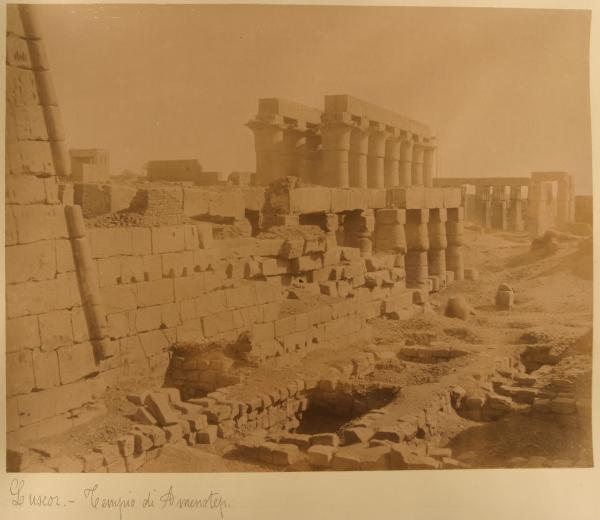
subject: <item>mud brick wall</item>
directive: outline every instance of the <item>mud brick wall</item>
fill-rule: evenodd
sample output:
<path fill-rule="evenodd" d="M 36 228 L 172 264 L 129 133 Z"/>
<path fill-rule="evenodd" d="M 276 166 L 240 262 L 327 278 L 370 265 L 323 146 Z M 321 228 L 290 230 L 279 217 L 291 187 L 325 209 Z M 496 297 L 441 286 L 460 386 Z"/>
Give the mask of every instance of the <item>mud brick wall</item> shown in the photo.
<path fill-rule="evenodd" d="M 131 210 L 141 214 L 158 217 L 176 215 L 181 213 L 181 201 L 172 195 L 167 190 L 148 188 L 150 189 L 142 189 L 138 190 L 131 202 L 130 207 Z"/>
<path fill-rule="evenodd" d="M 133 187 L 128 186 L 104 184 L 77 184 L 72 185 L 73 191 L 73 202 L 82 207 L 83 215 L 86 218 L 90 218 L 108 213 L 112 213 L 129 208 L 137 190 Z"/>
<path fill-rule="evenodd" d="M 130 208 L 134 212 L 150 216 L 158 217 L 184 214 L 190 217 L 202 217 L 210 219 L 223 219 L 231 221 L 239 221 L 245 217 L 245 193 L 240 187 L 226 186 L 218 188 L 189 186 L 184 184 L 165 185 L 144 183 L 136 186 L 127 186 L 115 184 L 103 184 L 75 183 L 74 188 L 74 202 L 82 206 L 84 217 L 90 218 Z M 261 193 L 256 191 L 254 205 L 262 205 L 260 201 Z M 264 189 L 261 195 L 264 201 Z"/>

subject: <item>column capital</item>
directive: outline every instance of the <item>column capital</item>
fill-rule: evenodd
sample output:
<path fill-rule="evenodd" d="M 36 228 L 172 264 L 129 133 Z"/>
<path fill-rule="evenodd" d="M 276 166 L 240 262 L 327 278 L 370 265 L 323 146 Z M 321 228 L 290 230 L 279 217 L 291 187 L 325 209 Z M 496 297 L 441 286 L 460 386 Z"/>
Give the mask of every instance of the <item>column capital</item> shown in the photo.
<path fill-rule="evenodd" d="M 269 129 L 284 130 L 285 128 L 282 122 L 273 119 L 273 121 L 265 120 L 267 119 L 252 119 L 244 125 L 254 131 L 257 131 Z"/>

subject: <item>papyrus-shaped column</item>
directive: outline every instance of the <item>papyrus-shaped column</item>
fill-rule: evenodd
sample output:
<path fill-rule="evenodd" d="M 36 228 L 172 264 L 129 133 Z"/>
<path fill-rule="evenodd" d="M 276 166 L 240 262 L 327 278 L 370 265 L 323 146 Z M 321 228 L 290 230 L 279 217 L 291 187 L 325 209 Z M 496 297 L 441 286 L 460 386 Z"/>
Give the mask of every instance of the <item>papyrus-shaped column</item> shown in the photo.
<path fill-rule="evenodd" d="M 435 144 L 429 143 L 424 147 L 423 156 L 423 183 L 425 187 L 433 187 L 433 179 L 436 149 Z"/>
<path fill-rule="evenodd" d="M 372 239 L 375 228 L 375 218 L 373 210 L 365 210 L 363 211 L 355 211 L 347 213 L 344 217 L 343 223 L 344 233 L 344 245 L 346 246 L 359 248 L 362 256 L 369 256 L 373 250 Z"/>
<path fill-rule="evenodd" d="M 533 237 L 538 237 L 544 234 L 553 224 L 554 217 L 552 213 L 552 181 L 531 181 L 528 192 L 528 225 L 529 231 Z"/>
<path fill-rule="evenodd" d="M 332 187 L 349 188 L 349 160 L 350 138 L 352 129 L 352 125 L 345 121 L 339 120 L 330 120 L 324 121 L 321 126 L 322 144 L 322 178 L 320 184 Z"/>
<path fill-rule="evenodd" d="M 412 167 L 413 145 L 413 141 L 409 140 L 402 140 L 400 150 L 399 173 L 399 186 L 408 187 L 412 185 Z"/>
<path fill-rule="evenodd" d="M 464 209 L 460 208 L 447 208 L 447 215 L 446 232 L 447 238 L 446 259 L 446 264 L 447 270 L 454 272 L 454 281 L 459 281 L 464 279 L 464 259 L 463 255 L 464 235 Z"/>
<path fill-rule="evenodd" d="M 448 245 L 446 228 L 447 216 L 447 210 L 443 208 L 430 209 L 428 228 L 429 237 L 428 264 L 429 275 L 439 277 L 441 282 L 445 282 L 446 276 L 446 250 Z"/>
<path fill-rule="evenodd" d="M 257 120 L 253 120 L 246 124 L 254 133 L 256 157 L 256 180 L 259 185 L 267 185 L 274 180 L 282 176 L 283 172 L 282 167 L 281 154 L 283 145 L 284 131 L 283 126 L 275 122 L 268 122 Z"/>
<path fill-rule="evenodd" d="M 307 130 L 306 142 L 304 150 L 305 154 L 305 166 L 302 178 L 308 183 L 317 184 L 321 178 L 321 135 L 315 130 Z"/>
<path fill-rule="evenodd" d="M 406 238 L 405 234 L 406 210 L 386 208 L 384 209 L 375 210 L 375 236 L 374 245 L 375 251 L 392 251 L 399 254 L 404 254 L 406 251 Z"/>
<path fill-rule="evenodd" d="M 367 179 L 367 158 L 369 138 L 369 133 L 367 125 L 360 125 L 353 128 L 350 138 L 349 163 L 349 181 L 351 187 L 367 188 L 368 184 Z"/>
<path fill-rule="evenodd" d="M 410 209 L 406 211 L 406 223 L 405 228 L 407 248 L 405 259 L 406 279 L 408 284 L 412 286 L 417 286 L 423 284 L 428 276 L 428 251 L 430 246 L 428 229 L 429 213 L 429 209 Z"/>
<path fill-rule="evenodd" d="M 502 185 L 496 185 L 492 187 L 492 227 L 501 230 L 506 231 L 508 227 L 508 201 L 506 191 L 506 187 Z"/>
<path fill-rule="evenodd" d="M 571 183 L 569 177 L 565 176 L 557 181 L 557 209 L 556 222 L 559 226 L 570 221 L 570 213 Z"/>
<path fill-rule="evenodd" d="M 508 214 L 508 230 L 515 232 L 520 232 L 524 230 L 522 191 L 521 186 L 511 186 L 510 191 L 510 196 Z"/>
<path fill-rule="evenodd" d="M 387 135 L 383 124 L 371 124 L 368 144 L 367 167 L 367 183 L 369 188 L 376 189 L 380 189 L 384 188 L 384 169 L 385 147 L 385 143 Z"/>
<path fill-rule="evenodd" d="M 398 131 L 394 129 L 393 131 L 389 133 L 385 143 L 384 174 L 384 184 L 385 188 L 392 187 L 400 186 L 399 168 L 401 141 Z"/>
<path fill-rule="evenodd" d="M 484 228 L 491 228 L 491 186 L 487 185 L 476 185 L 476 199 L 478 218 L 479 224 Z"/>
<path fill-rule="evenodd" d="M 282 172 L 283 176 L 295 176 L 301 178 L 303 177 L 305 168 L 306 129 L 301 127 L 293 126 L 286 126 L 283 131 L 282 156 L 281 154 L 282 166 Z"/>
<path fill-rule="evenodd" d="M 423 186 L 423 169 L 424 149 L 423 145 L 419 143 L 415 143 L 413 146 L 412 169 L 412 186 Z"/>

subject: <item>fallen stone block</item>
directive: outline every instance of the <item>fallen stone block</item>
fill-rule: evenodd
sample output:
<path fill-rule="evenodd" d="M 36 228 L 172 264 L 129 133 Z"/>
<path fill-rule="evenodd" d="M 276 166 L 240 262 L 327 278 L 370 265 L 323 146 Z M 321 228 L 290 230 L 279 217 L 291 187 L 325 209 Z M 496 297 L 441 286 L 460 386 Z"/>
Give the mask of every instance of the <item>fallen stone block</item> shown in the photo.
<path fill-rule="evenodd" d="M 119 447 L 115 444 L 103 443 L 93 448 L 93 451 L 100 453 L 103 457 L 103 463 L 107 466 L 119 460 L 121 457 Z"/>
<path fill-rule="evenodd" d="M 279 440 L 280 443 L 296 445 L 299 449 L 305 450 L 309 448 L 311 444 L 311 436 L 307 434 L 301 434 L 295 433 L 293 434 L 287 434 L 282 436 Z"/>
<path fill-rule="evenodd" d="M 135 445 L 135 437 L 132 435 L 125 435 L 117 440 L 117 445 L 119 449 L 120 454 L 124 457 L 130 456 L 134 453 Z"/>
<path fill-rule="evenodd" d="M 360 451 L 360 470 L 365 471 L 385 470 L 389 469 L 389 463 L 391 447 L 388 443 L 385 445 L 366 448 Z"/>
<path fill-rule="evenodd" d="M 143 406 L 145 402 L 145 401 L 149 394 L 149 392 L 143 392 L 139 393 L 135 393 L 129 394 L 127 395 L 127 399 L 134 404 L 139 406 Z"/>
<path fill-rule="evenodd" d="M 463 320 L 467 320 L 471 312 L 470 306 L 467 304 L 466 300 L 462 297 L 452 297 L 448 299 L 445 310 L 445 316 L 452 318 L 457 318 Z"/>
<path fill-rule="evenodd" d="M 133 416 L 134 421 L 140 424 L 153 425 L 157 424 L 157 422 L 153 415 L 144 407 L 140 405 Z"/>
<path fill-rule="evenodd" d="M 359 471 L 361 468 L 361 464 L 360 455 L 354 450 L 344 449 L 342 448 L 333 455 L 331 462 L 331 469 L 338 471 Z"/>
<path fill-rule="evenodd" d="M 218 429 L 216 425 L 210 425 L 205 428 L 201 430 L 196 433 L 196 442 L 199 444 L 212 444 L 216 441 L 218 434 Z"/>
<path fill-rule="evenodd" d="M 358 443 L 362 443 L 366 442 L 373 437 L 375 432 L 369 428 L 359 427 L 349 428 L 342 430 L 342 434 L 344 445 L 348 445 Z"/>
<path fill-rule="evenodd" d="M 180 423 L 164 426 L 163 429 L 165 431 L 166 439 L 168 443 L 175 443 L 179 441 L 183 438 L 183 429 Z"/>
<path fill-rule="evenodd" d="M 319 445 L 313 445 L 307 451 L 309 463 L 314 466 L 320 468 L 325 468 L 330 467 L 333 456 L 337 450 L 337 447 L 333 446 Z"/>
<path fill-rule="evenodd" d="M 160 426 L 166 426 L 178 423 L 179 415 L 170 407 L 168 395 L 156 392 L 149 393 L 146 403 L 149 409 L 157 420 Z"/>
<path fill-rule="evenodd" d="M 340 442 L 340 438 L 336 434 L 332 433 L 323 433 L 321 434 L 315 434 L 311 435 L 310 440 L 311 446 L 318 445 L 330 446 L 335 447 L 339 446 Z"/>
<path fill-rule="evenodd" d="M 153 443 L 151 439 L 146 435 L 141 432 L 133 432 L 134 442 L 134 452 L 137 453 L 145 452 L 153 447 Z"/>
<path fill-rule="evenodd" d="M 420 469 L 438 469 L 441 463 L 432 457 L 424 456 L 410 450 L 407 446 L 401 445 L 394 445 L 391 447 L 390 458 L 390 469 L 399 469 L 403 470 Z"/>
<path fill-rule="evenodd" d="M 293 444 L 278 444 L 277 447 L 272 449 L 272 456 L 273 464 L 283 466 L 288 466 L 293 464 L 298 461 L 301 457 L 300 451 L 297 445 Z"/>

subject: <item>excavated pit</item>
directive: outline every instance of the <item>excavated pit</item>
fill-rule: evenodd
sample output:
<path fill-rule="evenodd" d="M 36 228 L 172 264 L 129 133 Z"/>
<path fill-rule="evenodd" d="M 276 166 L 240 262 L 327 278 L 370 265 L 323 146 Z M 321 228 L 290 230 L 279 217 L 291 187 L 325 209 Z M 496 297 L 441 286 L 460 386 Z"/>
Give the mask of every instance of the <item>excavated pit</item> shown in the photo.
<path fill-rule="evenodd" d="M 392 402 L 401 390 L 397 387 L 390 385 L 383 386 L 379 384 L 349 383 L 340 385 L 334 390 L 325 390 L 318 388 L 312 391 L 309 396 L 307 409 L 303 413 L 300 419 L 300 424 L 294 433 L 310 434 L 323 433 L 336 433 L 349 423 L 358 419 L 370 411 L 381 408 Z"/>

